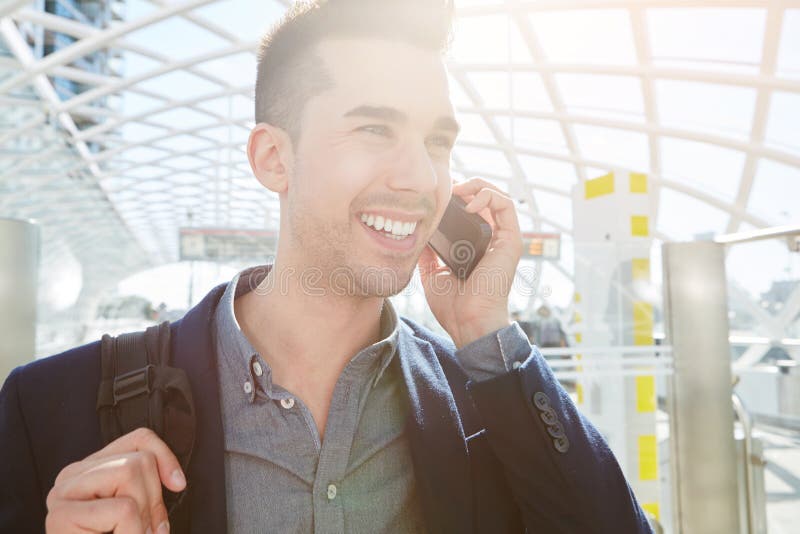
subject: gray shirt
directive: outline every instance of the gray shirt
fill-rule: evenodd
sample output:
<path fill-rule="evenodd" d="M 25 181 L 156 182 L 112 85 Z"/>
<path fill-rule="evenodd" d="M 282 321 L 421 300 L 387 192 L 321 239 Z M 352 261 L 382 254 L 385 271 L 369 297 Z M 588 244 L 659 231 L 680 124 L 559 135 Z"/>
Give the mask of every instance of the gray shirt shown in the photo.
<path fill-rule="evenodd" d="M 235 296 L 251 288 L 237 275 L 230 283 L 215 312 L 215 330 L 224 436 L 228 529 L 230 533 L 424 532 L 421 509 L 418 503 L 410 451 L 404 431 L 407 408 L 405 387 L 396 354 L 399 321 L 391 302 L 386 300 L 381 316 L 381 341 L 362 350 L 350 360 L 336 383 L 327 420 L 325 438 L 322 443 L 310 412 L 299 398 L 272 381 L 270 367 L 243 334 L 235 318 L 233 303 Z M 309 333 L 315 325 L 308 324 Z"/>

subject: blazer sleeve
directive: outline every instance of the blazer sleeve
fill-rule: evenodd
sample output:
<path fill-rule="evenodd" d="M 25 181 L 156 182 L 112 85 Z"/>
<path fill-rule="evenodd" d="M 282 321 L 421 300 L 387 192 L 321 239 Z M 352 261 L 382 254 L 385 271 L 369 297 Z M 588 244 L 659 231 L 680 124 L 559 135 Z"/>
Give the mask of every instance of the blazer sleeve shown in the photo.
<path fill-rule="evenodd" d="M 498 349 L 511 370 L 490 378 L 468 381 L 467 388 L 484 426 L 490 447 L 502 466 L 528 532 L 569 533 L 652 533 L 651 528 L 608 445 L 598 431 L 578 410 L 537 349 L 529 344 L 520 330 L 520 343 L 497 336 Z"/>
<path fill-rule="evenodd" d="M 38 472 L 34 462 L 28 429 L 19 398 L 19 382 L 22 369 L 18 368 L 11 372 L 0 391 L 0 482 L 0 532 L 17 533 L 35 533 L 44 532 L 44 518 L 46 514 Z"/>

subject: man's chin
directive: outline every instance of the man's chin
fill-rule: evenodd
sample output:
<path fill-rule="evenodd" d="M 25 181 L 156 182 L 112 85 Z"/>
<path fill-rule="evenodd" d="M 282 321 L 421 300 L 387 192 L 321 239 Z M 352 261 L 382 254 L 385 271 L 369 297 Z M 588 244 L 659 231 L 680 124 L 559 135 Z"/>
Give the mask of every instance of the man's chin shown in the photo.
<path fill-rule="evenodd" d="M 410 282 L 413 276 L 416 263 L 414 263 L 409 266 L 366 266 L 359 270 L 353 287 L 363 296 L 368 297 L 380 297 L 387 298 L 395 295 L 401 292 Z"/>

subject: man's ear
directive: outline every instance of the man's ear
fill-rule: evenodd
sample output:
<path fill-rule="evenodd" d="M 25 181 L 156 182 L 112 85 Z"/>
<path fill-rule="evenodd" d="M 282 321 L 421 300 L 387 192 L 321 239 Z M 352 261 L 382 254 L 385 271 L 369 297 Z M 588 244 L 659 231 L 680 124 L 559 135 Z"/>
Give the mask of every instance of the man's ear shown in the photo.
<path fill-rule="evenodd" d="M 251 168 L 258 181 L 273 192 L 280 193 L 285 192 L 288 186 L 288 172 L 293 164 L 293 149 L 290 137 L 285 130 L 266 123 L 259 123 L 251 130 L 247 147 L 247 153 Z"/>

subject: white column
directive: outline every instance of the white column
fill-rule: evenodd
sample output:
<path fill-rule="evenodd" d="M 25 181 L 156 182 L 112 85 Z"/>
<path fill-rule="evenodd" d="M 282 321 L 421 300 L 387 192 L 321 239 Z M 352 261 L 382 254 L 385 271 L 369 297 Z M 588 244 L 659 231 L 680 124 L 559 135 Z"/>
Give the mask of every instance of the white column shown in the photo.
<path fill-rule="evenodd" d="M 13 368 L 34 360 L 39 254 L 39 229 L 33 222 L 10 219 L 0 219 L 0 382 L 4 381 Z"/>

